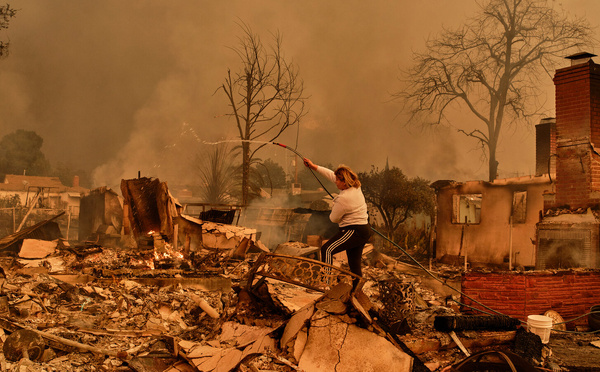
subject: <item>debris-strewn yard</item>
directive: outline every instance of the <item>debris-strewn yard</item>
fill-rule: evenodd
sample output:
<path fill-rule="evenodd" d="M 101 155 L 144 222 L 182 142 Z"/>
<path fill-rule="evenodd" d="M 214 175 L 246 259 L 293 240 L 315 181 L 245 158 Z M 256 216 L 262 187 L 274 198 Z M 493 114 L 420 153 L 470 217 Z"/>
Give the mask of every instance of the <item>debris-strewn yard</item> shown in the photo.
<path fill-rule="evenodd" d="M 92 243 L 72 247 L 62 240 L 49 241 L 25 239 L 19 252 L 5 252 L 0 264 L 3 270 L 0 301 L 0 329 L 3 346 L 0 362 L 2 371 L 372 371 L 385 370 L 414 371 L 438 371 L 481 349 L 514 350 L 517 328 L 489 320 L 490 328 L 448 327 L 460 313 L 455 296 L 426 278 L 421 269 L 378 253 L 371 245 L 364 256 L 365 272 L 361 290 L 353 291 L 342 261 L 337 262 L 340 268 L 327 270 L 311 257 L 315 250 L 303 243 L 289 242 L 278 247 L 279 252 L 297 252 L 298 256 L 268 253 L 241 239 L 244 249 L 200 250 L 186 256 L 158 239 L 155 246 L 145 249 L 100 246 Z M 538 364 L 548 359 L 548 347 L 536 342 L 528 352 L 533 361 L 539 352 Z M 459 270 L 447 267 L 437 273 L 445 283 L 456 283 Z"/>
<path fill-rule="evenodd" d="M 24 239 L 18 252 L 4 251 L 5 255 L 0 262 L 3 272 L 0 301 L 0 324 L 3 346 L 0 369 L 11 371 L 79 371 L 110 370 L 135 371 L 326 370 L 369 370 L 394 363 L 406 370 L 413 368 L 413 358 L 387 338 L 385 331 L 375 326 L 370 307 L 376 306 L 377 290 L 371 281 L 366 281 L 363 291 L 352 293 L 350 285 L 342 281 L 322 290 L 299 277 L 291 271 L 278 270 L 279 280 L 269 278 L 268 268 L 254 274 L 253 283 L 249 283 L 249 274 L 262 252 L 243 252 L 243 258 L 233 258 L 234 249 L 197 251 L 186 257 L 163 242 L 150 249 L 104 247 L 94 244 L 71 247 L 63 240 L 52 241 Z M 316 260 L 305 259 L 313 271 L 320 268 Z M 305 250 L 305 244 L 288 244 L 288 249 Z M 364 347 L 365 343 L 380 350 L 376 356 Z M 372 268 L 372 275 L 381 276 L 386 270 Z M 361 354 L 364 366 L 356 366 L 356 356 Z M 279 255 L 284 260 L 295 260 L 294 256 Z"/>

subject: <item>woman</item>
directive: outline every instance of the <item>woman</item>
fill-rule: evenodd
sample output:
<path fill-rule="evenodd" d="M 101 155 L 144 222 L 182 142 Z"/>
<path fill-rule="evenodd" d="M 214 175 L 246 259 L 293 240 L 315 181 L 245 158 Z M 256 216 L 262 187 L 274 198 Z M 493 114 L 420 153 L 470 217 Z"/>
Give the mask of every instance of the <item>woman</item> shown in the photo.
<path fill-rule="evenodd" d="M 367 206 L 365 200 L 357 174 L 348 167 L 343 165 L 339 166 L 335 171 L 316 165 L 309 159 L 304 159 L 305 166 L 316 171 L 328 179 L 335 183 L 340 192 L 334 199 L 334 203 L 330 215 L 330 220 L 339 225 L 340 231 L 325 243 L 321 248 L 321 260 L 328 264 L 332 264 L 332 256 L 346 250 L 350 272 L 362 277 L 361 262 L 363 249 L 371 234 L 368 222 Z M 352 284 L 356 288 L 359 280 L 355 279 Z"/>

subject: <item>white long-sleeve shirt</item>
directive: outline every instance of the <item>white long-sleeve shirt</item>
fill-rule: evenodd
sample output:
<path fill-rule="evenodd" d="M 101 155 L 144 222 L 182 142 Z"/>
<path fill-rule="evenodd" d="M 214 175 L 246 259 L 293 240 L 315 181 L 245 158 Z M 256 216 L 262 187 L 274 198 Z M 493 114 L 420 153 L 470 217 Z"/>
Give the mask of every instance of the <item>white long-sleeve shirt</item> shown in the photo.
<path fill-rule="evenodd" d="M 331 221 L 338 224 L 341 227 L 352 225 L 364 225 L 368 224 L 368 219 L 367 206 L 361 188 L 349 187 L 343 191 L 341 189 L 338 195 L 334 197 L 334 202 L 330 216 Z M 335 173 L 332 170 L 318 165 L 316 171 L 331 181 L 335 183 L 336 179 Z"/>

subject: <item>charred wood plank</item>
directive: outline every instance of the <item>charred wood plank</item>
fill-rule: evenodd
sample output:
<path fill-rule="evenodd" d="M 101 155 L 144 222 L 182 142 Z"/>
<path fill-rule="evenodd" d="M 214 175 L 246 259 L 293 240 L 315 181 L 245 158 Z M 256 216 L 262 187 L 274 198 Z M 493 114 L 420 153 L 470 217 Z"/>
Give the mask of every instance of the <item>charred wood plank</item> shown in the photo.
<path fill-rule="evenodd" d="M 493 315 L 489 316 L 483 315 L 459 315 L 455 316 L 436 316 L 434 322 L 434 328 L 439 331 L 445 332 L 467 330 L 480 330 L 503 331 L 515 330 L 520 323 L 520 320 L 507 316 L 499 315 L 497 316 Z"/>

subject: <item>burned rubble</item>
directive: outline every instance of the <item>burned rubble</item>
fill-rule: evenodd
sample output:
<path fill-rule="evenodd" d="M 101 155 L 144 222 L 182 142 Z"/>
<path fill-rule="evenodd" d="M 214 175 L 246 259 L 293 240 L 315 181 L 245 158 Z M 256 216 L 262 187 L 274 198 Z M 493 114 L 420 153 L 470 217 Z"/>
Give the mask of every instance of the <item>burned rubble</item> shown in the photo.
<path fill-rule="evenodd" d="M 375 280 L 365 280 L 362 291 L 352 292 L 347 279 L 351 274 L 339 268 L 326 278 L 319 272 L 323 265 L 317 260 L 284 255 L 246 252 L 244 259 L 232 259 L 230 251 L 205 253 L 205 259 L 196 265 L 184 257 L 167 268 L 159 268 L 166 257 L 120 248 L 98 247 L 71 247 L 57 243 L 56 252 L 43 258 L 56 258 L 64 263 L 59 266 L 45 265 L 29 267 L 15 257 L 5 257 L 1 263 L 6 275 L 2 287 L 3 312 L 0 318 L 0 327 L 4 329 L 2 370 L 9 370 L 89 370 L 158 371 L 302 370 L 311 371 L 335 369 L 349 371 L 379 370 L 390 365 L 398 366 L 397 370 L 414 371 L 434 370 L 456 360 L 460 354 L 445 331 L 435 331 L 431 322 L 436 315 L 455 314 L 451 307 L 444 307 L 440 297 L 398 273 L 368 266 L 368 276 L 383 278 L 381 286 Z M 489 344 L 510 342 L 513 333 L 507 337 L 490 332 Z M 325 285 L 326 280 L 339 281 L 334 286 Z M 474 349 L 476 343 L 467 341 L 463 343 Z M 438 359 L 442 352 L 448 353 L 444 360 Z"/>
<path fill-rule="evenodd" d="M 273 252 L 260 242 L 255 229 L 203 220 L 182 214 L 164 184 L 153 180 L 137 179 L 132 186 L 125 180 L 121 187 L 127 194 L 121 211 L 109 189 L 91 194 L 100 216 L 88 218 L 88 236 L 75 245 L 63 238 L 41 239 L 34 233 L 50 225 L 46 222 L 0 240 L 0 339 L 2 343 L 0 369 L 8 371 L 137 371 L 141 372 L 236 371 L 373 371 L 393 369 L 399 371 L 443 371 L 473 362 L 466 359 L 486 351 L 485 358 L 511 358 L 532 367 L 551 367 L 561 363 L 537 335 L 526 331 L 516 319 L 484 314 L 478 316 L 462 314 L 461 295 L 454 289 L 458 285 L 462 269 L 451 266 L 419 267 L 382 253 L 374 244 L 368 244 L 363 255 L 364 271 L 362 279 L 349 272 L 342 256 L 331 267 L 318 260 L 318 247 L 297 241 L 281 242 Z M 317 244 L 323 239 L 312 236 L 307 241 Z M 116 241 L 115 226 L 124 231 Z M 353 279 L 360 279 L 356 291 L 351 284 Z"/>

